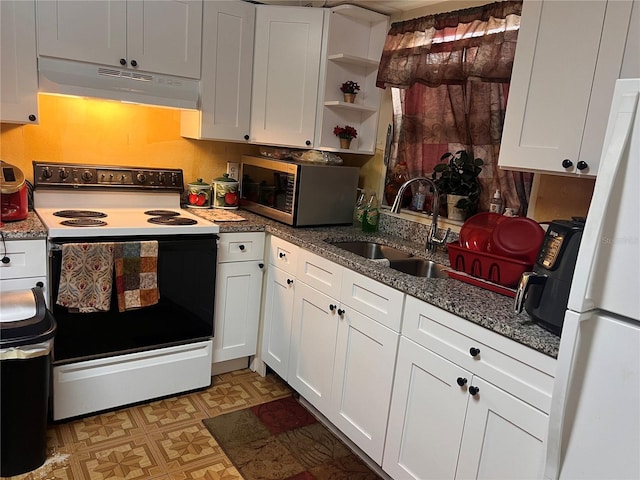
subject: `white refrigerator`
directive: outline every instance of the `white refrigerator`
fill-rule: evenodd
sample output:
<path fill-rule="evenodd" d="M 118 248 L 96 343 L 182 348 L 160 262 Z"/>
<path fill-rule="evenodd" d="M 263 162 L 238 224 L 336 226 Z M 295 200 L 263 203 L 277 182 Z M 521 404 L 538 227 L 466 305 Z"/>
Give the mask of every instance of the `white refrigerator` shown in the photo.
<path fill-rule="evenodd" d="M 545 468 L 545 479 L 600 479 L 605 480 L 640 479 L 640 178 L 640 115 L 638 108 L 640 93 L 640 79 L 617 80 L 598 175 L 579 251 L 561 337 L 549 422 Z"/>

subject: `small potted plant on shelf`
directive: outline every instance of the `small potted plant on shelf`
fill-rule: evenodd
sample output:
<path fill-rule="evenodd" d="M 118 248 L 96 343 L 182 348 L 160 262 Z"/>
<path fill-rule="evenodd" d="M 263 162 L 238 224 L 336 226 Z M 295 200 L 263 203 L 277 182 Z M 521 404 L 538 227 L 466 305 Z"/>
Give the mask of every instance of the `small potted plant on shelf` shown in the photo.
<path fill-rule="evenodd" d="M 334 129 L 334 134 L 339 137 L 340 141 L 340 147 L 344 149 L 349 149 L 352 139 L 357 137 L 357 131 L 355 128 L 348 125 L 343 126 L 345 127 L 336 126 Z"/>
<path fill-rule="evenodd" d="M 344 95 L 344 101 L 347 103 L 354 103 L 356 94 L 360 91 L 360 87 L 357 82 L 356 82 L 350 80 L 343 83 L 340 88 Z"/>
<path fill-rule="evenodd" d="M 440 194 L 447 196 L 448 219 L 464 220 L 469 216 L 476 212 L 480 191 L 480 184 L 478 178 L 484 164 L 481 158 L 474 158 L 465 150 L 460 150 L 454 153 L 446 152 L 440 159 L 442 163 L 435 166 L 431 177 L 435 182 Z"/>

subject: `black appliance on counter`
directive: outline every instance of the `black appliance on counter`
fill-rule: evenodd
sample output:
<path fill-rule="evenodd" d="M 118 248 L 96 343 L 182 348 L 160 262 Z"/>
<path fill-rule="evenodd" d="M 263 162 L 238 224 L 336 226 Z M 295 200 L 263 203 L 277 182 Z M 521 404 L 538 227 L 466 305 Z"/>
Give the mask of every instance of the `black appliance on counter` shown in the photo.
<path fill-rule="evenodd" d="M 579 217 L 574 217 L 570 220 L 554 220 L 549 225 L 535 263 L 533 271 L 523 273 L 517 289 L 515 300 L 515 309 L 518 313 L 522 311 L 523 306 L 531 317 L 543 327 L 559 335 L 561 333 L 579 248 L 586 219 Z"/>

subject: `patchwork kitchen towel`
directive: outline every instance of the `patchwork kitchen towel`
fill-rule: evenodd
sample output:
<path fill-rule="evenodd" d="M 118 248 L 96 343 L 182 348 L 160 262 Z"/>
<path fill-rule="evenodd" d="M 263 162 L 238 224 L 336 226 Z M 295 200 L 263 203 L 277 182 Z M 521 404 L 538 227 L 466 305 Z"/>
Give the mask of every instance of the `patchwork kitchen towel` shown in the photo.
<path fill-rule="evenodd" d="M 116 243 L 114 247 L 116 285 L 119 312 L 128 310 L 145 307 L 157 304 L 159 299 L 157 280 L 158 241 L 142 241 L 140 242 L 128 242 Z"/>
<path fill-rule="evenodd" d="M 59 287 L 56 303 L 73 311 L 87 313 L 105 311 L 109 311 L 112 291 L 114 256 L 114 243 L 68 243 L 62 245 L 62 252 L 61 271 Z"/>

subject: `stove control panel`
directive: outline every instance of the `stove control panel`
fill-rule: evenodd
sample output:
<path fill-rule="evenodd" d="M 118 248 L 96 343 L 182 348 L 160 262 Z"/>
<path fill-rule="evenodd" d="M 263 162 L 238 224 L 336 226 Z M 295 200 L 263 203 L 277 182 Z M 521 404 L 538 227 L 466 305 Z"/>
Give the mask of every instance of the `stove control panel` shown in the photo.
<path fill-rule="evenodd" d="M 84 188 L 109 186 L 115 188 L 156 189 L 182 191 L 184 186 L 183 173 L 181 169 L 153 169 L 142 167 L 129 167 L 67 164 L 55 163 L 34 162 L 34 186 L 47 186 L 63 188 Z"/>

